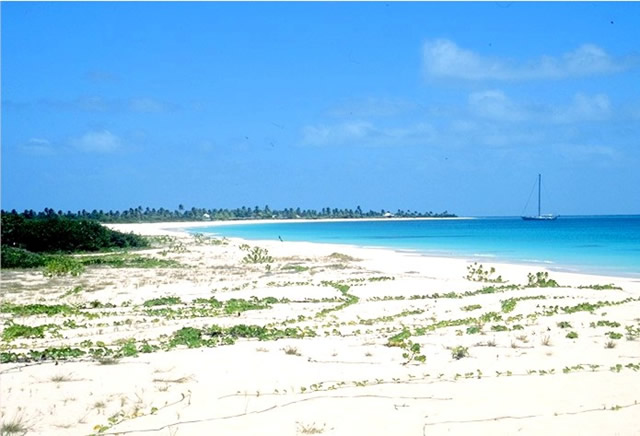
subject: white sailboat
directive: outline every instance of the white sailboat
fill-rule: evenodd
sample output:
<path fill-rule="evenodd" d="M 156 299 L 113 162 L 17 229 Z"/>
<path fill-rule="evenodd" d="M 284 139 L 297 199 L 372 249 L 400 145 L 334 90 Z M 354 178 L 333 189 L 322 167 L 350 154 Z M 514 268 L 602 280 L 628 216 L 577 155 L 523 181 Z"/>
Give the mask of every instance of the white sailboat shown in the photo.
<path fill-rule="evenodd" d="M 520 217 L 524 220 L 539 221 L 548 221 L 557 219 L 557 215 L 549 214 L 541 214 L 541 174 L 538 174 L 538 214 L 535 216 L 524 216 Z"/>

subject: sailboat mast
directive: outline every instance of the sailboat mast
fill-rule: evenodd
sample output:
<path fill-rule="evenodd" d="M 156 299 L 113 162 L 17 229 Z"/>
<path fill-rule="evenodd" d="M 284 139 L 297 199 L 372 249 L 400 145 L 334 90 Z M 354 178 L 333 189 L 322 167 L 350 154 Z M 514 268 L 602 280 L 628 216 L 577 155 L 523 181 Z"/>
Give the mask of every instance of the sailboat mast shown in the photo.
<path fill-rule="evenodd" d="M 541 216 L 541 174 L 539 174 L 538 177 L 538 216 Z"/>

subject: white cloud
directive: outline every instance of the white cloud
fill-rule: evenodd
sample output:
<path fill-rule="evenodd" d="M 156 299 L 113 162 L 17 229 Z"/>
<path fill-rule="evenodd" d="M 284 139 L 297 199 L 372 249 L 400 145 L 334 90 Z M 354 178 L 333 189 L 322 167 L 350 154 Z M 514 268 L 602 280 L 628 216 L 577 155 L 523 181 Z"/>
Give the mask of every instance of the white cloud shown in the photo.
<path fill-rule="evenodd" d="M 368 146 L 403 145 L 432 142 L 435 135 L 435 129 L 427 123 L 420 123 L 404 127 L 379 127 L 368 121 L 356 121 L 330 125 L 307 126 L 303 128 L 303 143 L 310 145 L 363 145 Z"/>
<path fill-rule="evenodd" d="M 24 151 L 36 155 L 50 155 L 56 153 L 50 141 L 46 139 L 38 138 L 30 138 L 27 142 L 20 147 Z"/>
<path fill-rule="evenodd" d="M 85 133 L 82 137 L 73 140 L 72 143 L 78 149 L 87 152 L 93 152 L 106 153 L 116 151 L 121 145 L 121 141 L 119 137 L 106 130 L 100 131 L 93 131 Z"/>
<path fill-rule="evenodd" d="M 501 90 L 487 90 L 470 93 L 468 99 L 469 115 L 481 119 L 488 119 L 500 122 L 520 122 L 529 121 L 534 122 L 567 124 L 588 121 L 601 121 L 609 119 L 614 114 L 609 97 L 605 94 L 588 95 L 580 93 L 576 94 L 570 102 L 563 104 L 541 104 L 535 105 L 528 102 L 522 102 L 514 101 Z"/>
<path fill-rule="evenodd" d="M 482 118 L 486 118 L 504 121 L 521 121 L 528 117 L 525 109 L 512 102 L 501 90 L 489 90 L 488 91 L 474 92 L 469 95 L 468 102 L 472 113 Z"/>
<path fill-rule="evenodd" d="M 614 113 L 609 97 L 605 94 L 587 95 L 578 92 L 574 97 L 570 103 L 563 105 L 547 106 L 540 117 L 541 121 L 563 124 L 570 124 L 584 122 L 606 121 L 612 117 Z"/>
<path fill-rule="evenodd" d="M 574 51 L 564 54 L 562 60 L 556 63 L 560 75 L 564 69 L 566 75 L 577 76 L 583 75 L 615 73 L 623 70 L 627 67 L 622 62 L 618 62 L 612 58 L 601 48 L 593 44 L 584 44 Z"/>
<path fill-rule="evenodd" d="M 519 62 L 497 57 L 489 57 L 460 47 L 452 41 L 447 39 L 437 39 L 425 42 L 423 48 L 423 63 L 425 72 L 428 76 L 469 80 L 518 80 L 557 79 L 620 72 L 632 66 L 628 59 L 617 59 L 612 57 L 603 49 L 593 44 L 585 44 L 572 51 L 556 57 L 552 56 L 543 56 L 538 59 Z"/>

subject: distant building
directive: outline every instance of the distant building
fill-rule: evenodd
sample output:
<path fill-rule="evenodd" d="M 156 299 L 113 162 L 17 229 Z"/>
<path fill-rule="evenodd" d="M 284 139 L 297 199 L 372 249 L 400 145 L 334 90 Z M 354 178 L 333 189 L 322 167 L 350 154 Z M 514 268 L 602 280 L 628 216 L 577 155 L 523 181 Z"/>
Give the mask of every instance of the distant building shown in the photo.
<path fill-rule="evenodd" d="M 389 212 L 385 212 L 387 213 L 384 213 L 383 217 L 387 218 L 391 218 L 395 216 L 391 213 Z"/>
<path fill-rule="evenodd" d="M 206 213 L 202 215 L 202 219 L 205 221 L 210 221 L 211 219 L 210 215 Z"/>

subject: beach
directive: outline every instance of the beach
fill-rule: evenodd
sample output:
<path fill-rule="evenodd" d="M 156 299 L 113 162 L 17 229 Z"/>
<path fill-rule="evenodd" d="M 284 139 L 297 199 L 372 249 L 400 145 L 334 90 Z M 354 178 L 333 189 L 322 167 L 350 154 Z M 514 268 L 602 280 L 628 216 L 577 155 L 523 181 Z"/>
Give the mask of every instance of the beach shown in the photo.
<path fill-rule="evenodd" d="M 523 434 L 640 435 L 640 281 L 633 278 L 545 270 L 537 265 L 497 263 L 337 244 L 226 239 L 187 234 L 183 229 L 210 226 L 211 222 L 186 223 L 110 224 L 111 229 L 155 237 L 153 248 L 134 252 L 136 256 L 158 260 L 153 266 L 135 267 L 91 266 L 79 276 L 44 277 L 41 271 L 11 270 L 2 271 L 2 303 L 15 308 L 1 313 L 2 350 L 18 360 L 0 365 L 0 413 L 3 424 L 19 421 L 33 434 L 289 435 L 306 434 L 344 435 Z M 67 359 L 24 359 L 29 350 L 61 349 L 66 347 L 83 351 Z M 12 324 L 41 328 L 41 337 L 9 336 L 5 333 Z M 32 304 L 73 307 L 67 312 L 28 313 L 19 308 Z"/>

